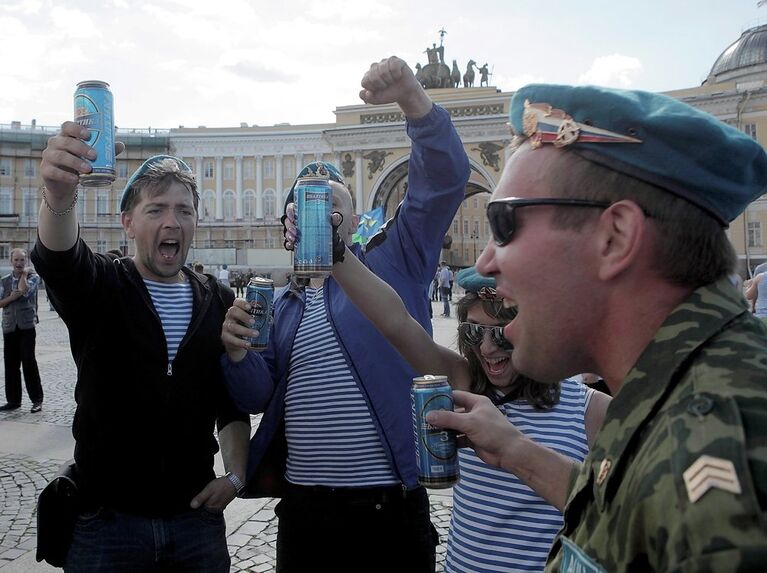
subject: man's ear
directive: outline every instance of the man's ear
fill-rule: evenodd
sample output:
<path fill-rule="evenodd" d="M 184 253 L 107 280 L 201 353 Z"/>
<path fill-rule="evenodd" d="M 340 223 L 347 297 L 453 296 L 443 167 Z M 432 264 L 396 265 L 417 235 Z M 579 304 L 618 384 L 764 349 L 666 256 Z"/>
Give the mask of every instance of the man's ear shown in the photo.
<path fill-rule="evenodd" d="M 132 229 L 132 217 L 130 211 L 123 211 L 121 214 L 121 223 L 129 239 L 135 239 L 135 234 Z"/>
<path fill-rule="evenodd" d="M 648 227 L 648 220 L 641 208 L 635 202 L 628 200 L 623 200 L 612 204 L 601 214 L 597 230 L 599 241 L 599 277 L 603 280 L 609 280 L 624 272 L 635 264 L 638 256 L 649 240 Z"/>

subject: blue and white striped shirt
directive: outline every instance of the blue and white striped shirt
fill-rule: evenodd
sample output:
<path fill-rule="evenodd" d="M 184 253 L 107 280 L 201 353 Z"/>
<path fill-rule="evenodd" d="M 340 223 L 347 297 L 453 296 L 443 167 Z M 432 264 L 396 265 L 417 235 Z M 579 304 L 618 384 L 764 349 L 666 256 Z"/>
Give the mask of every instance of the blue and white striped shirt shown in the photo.
<path fill-rule="evenodd" d="M 470 448 L 461 448 L 459 452 L 461 478 L 454 488 L 453 511 L 448 539 L 446 572 L 479 572 L 542 571 L 554 538 L 563 524 L 563 515 L 512 474 L 501 469 L 487 465 Z M 506 403 L 502 407 L 508 419 L 529 438 L 579 462 L 584 460 L 589 450 L 585 426 L 585 413 L 593 390 L 574 380 L 564 380 L 561 385 L 560 403 L 550 410 L 536 410 L 525 401 L 519 400 Z"/>
<path fill-rule="evenodd" d="M 307 288 L 305 310 L 294 341 L 289 368 L 287 389 L 285 399 L 285 421 L 288 452 L 286 467 L 286 479 L 294 484 L 339 487 L 355 487 L 399 484 L 392 471 L 365 400 L 351 373 L 326 312 L 323 289 Z"/>
<path fill-rule="evenodd" d="M 161 321 L 166 340 L 169 364 L 171 363 L 177 354 L 178 348 L 188 328 L 192 314 L 193 301 L 191 285 L 187 282 L 171 283 L 165 283 L 143 279 Z"/>

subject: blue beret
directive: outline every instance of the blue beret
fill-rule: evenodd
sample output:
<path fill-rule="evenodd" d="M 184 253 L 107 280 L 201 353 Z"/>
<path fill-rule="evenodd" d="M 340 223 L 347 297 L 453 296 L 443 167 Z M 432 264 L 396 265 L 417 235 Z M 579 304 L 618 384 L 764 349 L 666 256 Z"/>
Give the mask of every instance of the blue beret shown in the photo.
<path fill-rule="evenodd" d="M 145 174 L 149 167 L 164 160 L 169 159 L 176 162 L 180 171 L 191 172 L 191 168 L 182 160 L 180 158 L 168 155 L 157 155 L 149 158 L 132 174 L 122 192 L 120 199 L 120 210 L 121 212 L 125 210 L 126 202 L 131 189 L 136 180 L 140 177 Z"/>
<path fill-rule="evenodd" d="M 677 195 L 705 210 L 725 225 L 734 219 L 754 200 L 767 191 L 767 155 L 762 147 L 750 137 L 710 115 L 668 96 L 646 92 L 622 90 L 590 86 L 573 86 L 533 84 L 519 89 L 511 100 L 510 121 L 516 133 L 530 137 L 533 146 L 550 143 L 558 147 L 569 147 L 580 156 L 611 169 L 652 184 Z"/>
<path fill-rule="evenodd" d="M 483 287 L 495 289 L 496 285 L 495 279 L 491 277 L 486 277 L 479 274 L 474 266 L 460 270 L 456 273 L 454 278 L 455 282 L 467 292 L 472 292 L 476 293 Z"/>
<path fill-rule="evenodd" d="M 283 211 L 284 212 L 288 204 L 294 201 L 294 190 L 299 178 L 305 177 L 317 173 L 318 169 L 323 168 L 327 170 L 329 175 L 329 180 L 345 185 L 345 182 L 342 175 L 333 164 L 323 161 L 315 161 L 309 163 L 303 167 L 296 177 L 285 199 Z"/>

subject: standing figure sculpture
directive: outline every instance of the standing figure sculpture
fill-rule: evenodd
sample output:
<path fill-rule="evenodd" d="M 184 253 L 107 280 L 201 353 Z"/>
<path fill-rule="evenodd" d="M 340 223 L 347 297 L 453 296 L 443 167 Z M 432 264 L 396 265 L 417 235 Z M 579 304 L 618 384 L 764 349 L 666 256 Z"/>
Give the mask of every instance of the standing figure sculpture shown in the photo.
<path fill-rule="evenodd" d="M 463 84 L 464 88 L 469 87 L 473 87 L 474 80 L 475 74 L 473 67 L 477 64 L 474 60 L 469 60 L 465 74 L 463 76 Z"/>
<path fill-rule="evenodd" d="M 480 86 L 489 86 L 489 81 L 488 77 L 489 75 L 488 69 L 488 65 L 486 62 L 483 66 L 478 68 L 481 77 L 480 82 Z"/>

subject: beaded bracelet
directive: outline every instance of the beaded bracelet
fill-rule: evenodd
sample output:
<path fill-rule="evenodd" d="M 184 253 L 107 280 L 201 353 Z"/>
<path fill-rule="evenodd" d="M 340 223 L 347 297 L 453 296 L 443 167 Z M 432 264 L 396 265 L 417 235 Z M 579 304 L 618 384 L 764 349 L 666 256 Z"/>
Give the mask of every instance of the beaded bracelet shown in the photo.
<path fill-rule="evenodd" d="M 71 204 L 63 211 L 57 211 L 52 208 L 49 203 L 47 199 L 45 186 L 41 187 L 43 201 L 45 206 L 53 215 L 58 216 L 63 216 L 67 215 L 72 211 L 76 204 L 78 200 L 79 191 L 76 187 L 74 197 Z"/>

